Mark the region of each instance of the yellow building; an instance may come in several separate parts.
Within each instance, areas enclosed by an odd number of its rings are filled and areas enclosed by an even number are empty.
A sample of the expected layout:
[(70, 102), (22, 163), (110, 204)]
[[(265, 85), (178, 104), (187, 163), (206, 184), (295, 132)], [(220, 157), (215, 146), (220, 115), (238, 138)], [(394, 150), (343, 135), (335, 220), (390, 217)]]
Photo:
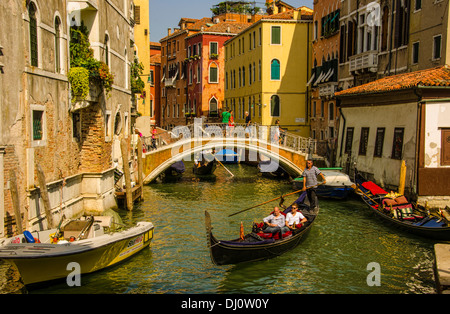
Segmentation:
[(253, 121), (264, 125), (273, 125), (278, 118), (282, 127), (294, 131), (303, 136), (309, 136), (309, 130), (307, 106), (308, 99), (307, 84), (310, 70), (312, 30), (312, 10), (305, 7), (288, 10), (281, 13), (266, 16), (242, 32), (225, 43), (225, 107), (234, 111), (235, 122), (243, 123), (245, 119), (245, 112), (248, 111)]
[(143, 64), (144, 68), (141, 78), (145, 85), (143, 94), (136, 94), (137, 109), (138, 115), (136, 122), (136, 127), (145, 136), (149, 136), (151, 133), (151, 125), (155, 124), (154, 116), (152, 116), (151, 107), (151, 98), (150, 83), (148, 79), (148, 76), (150, 72), (150, 39), (149, 16), (149, 0), (134, 0), (134, 18), (135, 22), (134, 31), (135, 48), (134, 46), (135, 56), (139, 62)]

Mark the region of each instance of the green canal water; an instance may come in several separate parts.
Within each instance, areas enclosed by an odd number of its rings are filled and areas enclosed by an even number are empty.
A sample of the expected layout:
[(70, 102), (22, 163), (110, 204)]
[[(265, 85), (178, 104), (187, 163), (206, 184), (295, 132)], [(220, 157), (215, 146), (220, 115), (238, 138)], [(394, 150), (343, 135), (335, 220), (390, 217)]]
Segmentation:
[[(433, 241), (410, 235), (385, 226), (371, 214), (357, 198), (351, 198), (345, 201), (319, 200), (320, 212), (315, 224), (305, 241), (297, 248), (279, 257), (264, 261), (225, 266), (216, 266), (211, 262), (206, 242), (204, 211), (208, 210), (211, 215), (214, 234), (220, 239), (238, 238), (241, 221), (246, 232), (250, 230), (253, 221), (264, 218), (278, 202), (274, 202), (231, 217), (227, 215), (293, 191), (289, 182), (262, 178), (256, 168), (245, 165), (226, 165), (236, 175), (232, 177), (221, 167), (217, 167), (215, 180), (198, 180), (193, 177), (190, 163), (186, 163), (186, 172), (180, 182), (156, 183), (145, 187), (144, 192), (145, 201), (136, 206), (132, 212), (120, 211), (123, 222), (152, 221), (155, 226), (154, 238), (150, 247), (132, 258), (116, 266), (82, 277), (80, 287), (69, 287), (64, 283), (33, 291), (29, 293), (146, 294), (173, 293), (211, 294), (286, 293), (335, 294), (368, 294), (435, 293), (433, 270)], [(377, 262), (381, 273), (379, 286), (368, 286), (367, 279), (373, 270), (367, 264)], [(296, 196), (288, 196), (285, 204), (293, 202)]]

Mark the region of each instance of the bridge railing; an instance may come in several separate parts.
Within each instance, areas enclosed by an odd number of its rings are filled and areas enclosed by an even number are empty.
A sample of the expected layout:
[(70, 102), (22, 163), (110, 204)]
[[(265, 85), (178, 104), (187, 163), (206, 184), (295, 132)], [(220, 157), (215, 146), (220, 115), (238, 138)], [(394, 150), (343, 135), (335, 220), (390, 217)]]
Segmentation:
[(178, 126), (171, 130), (165, 131), (157, 135), (153, 142), (151, 137), (144, 137), (143, 140), (149, 151), (174, 143), (183, 139), (208, 138), (218, 138), (229, 139), (236, 138), (265, 141), (270, 144), (290, 149), (297, 152), (301, 152), (307, 154), (315, 154), (317, 149), (317, 140), (304, 137), (281, 130), (277, 127), (272, 125), (262, 125), (254, 123), (247, 127), (246, 124), (240, 124), (238, 123), (231, 127), (224, 123), (195, 123), (183, 126)]

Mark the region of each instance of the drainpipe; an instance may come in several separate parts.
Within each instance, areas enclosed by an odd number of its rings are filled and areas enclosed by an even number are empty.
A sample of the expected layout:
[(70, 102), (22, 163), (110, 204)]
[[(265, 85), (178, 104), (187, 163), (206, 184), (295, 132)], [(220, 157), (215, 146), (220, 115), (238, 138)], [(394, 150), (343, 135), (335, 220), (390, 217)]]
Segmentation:
[(340, 150), (339, 155), (341, 159), (341, 165), (342, 163), (342, 152), (343, 148), (344, 136), (346, 124), (346, 119), (342, 111), (342, 109), (340, 105), (341, 101), (340, 99), (336, 99), (336, 105), (338, 106), (340, 115), (342, 117), (343, 121), (342, 130), (341, 139)]
[[(416, 133), (416, 137), (415, 162), (414, 169), (415, 169), (413, 173), (414, 177), (414, 186), (411, 186), (411, 193), (416, 197), (416, 201), (417, 201), (418, 195), (418, 182), (419, 160), (419, 153), (421, 144), (420, 137), (422, 114), (422, 106), (423, 106), (421, 93), (419, 93), (419, 89), (420, 88), (416, 87), (412, 90), (417, 97), (417, 110)], [(413, 178), (411, 178), (411, 181), (413, 181)]]

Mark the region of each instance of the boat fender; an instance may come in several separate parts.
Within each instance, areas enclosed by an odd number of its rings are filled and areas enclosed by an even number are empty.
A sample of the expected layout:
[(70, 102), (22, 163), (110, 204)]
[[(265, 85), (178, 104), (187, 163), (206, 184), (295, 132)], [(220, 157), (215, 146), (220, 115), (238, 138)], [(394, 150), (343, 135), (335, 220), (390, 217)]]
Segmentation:
[(36, 242), (34, 238), (30, 232), (26, 230), (23, 233), (23, 234), (25, 238), (27, 243), (34, 243)]

